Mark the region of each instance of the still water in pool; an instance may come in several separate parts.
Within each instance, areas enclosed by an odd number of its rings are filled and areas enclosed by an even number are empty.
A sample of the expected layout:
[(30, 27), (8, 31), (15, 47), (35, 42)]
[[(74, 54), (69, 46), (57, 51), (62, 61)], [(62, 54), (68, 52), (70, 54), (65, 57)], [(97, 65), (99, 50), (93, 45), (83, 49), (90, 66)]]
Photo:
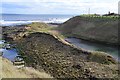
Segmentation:
[(119, 50), (118, 52), (118, 47), (115, 47), (101, 44), (91, 42), (82, 40), (81, 39), (73, 38), (66, 38), (65, 40), (70, 43), (78, 47), (79, 48), (86, 49), (84, 50), (96, 51), (100, 51), (105, 52), (111, 55), (116, 59), (118, 60), (119, 59), (120, 60), (119, 56), (118, 58), (118, 54)]
[[(5, 58), (9, 59), (10, 61), (14, 61), (15, 57), (18, 56), (18, 53), (16, 49), (15, 48), (7, 49), (4, 47), (3, 49), (1, 46), (0, 51), (0, 52), (4, 54), (2, 56)], [(0, 40), (0, 45), (7, 45), (4, 40)]]

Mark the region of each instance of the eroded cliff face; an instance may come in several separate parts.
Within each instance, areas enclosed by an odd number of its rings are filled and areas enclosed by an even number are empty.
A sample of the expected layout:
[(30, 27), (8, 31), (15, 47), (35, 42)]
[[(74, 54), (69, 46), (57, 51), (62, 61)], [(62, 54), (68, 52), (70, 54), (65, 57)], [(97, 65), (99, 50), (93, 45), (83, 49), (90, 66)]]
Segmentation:
[(114, 78), (118, 76), (118, 65), (114, 59), (110, 56), (106, 54), (98, 52), (89, 52), (78, 49), (70, 45), (68, 45), (62, 42), (57, 38), (52, 35), (45, 33), (35, 32), (37, 33), (32, 33), (27, 36), (22, 37), (20, 40), (16, 40), (17, 48), (18, 48), (20, 53), (23, 57), (25, 61), (27, 66), (30, 66), (39, 70), (41, 67), (48, 73), (49, 73), (56, 78), (89, 78), (87, 79), (94, 78)]
[(119, 44), (118, 41), (118, 27), (119, 19), (111, 18), (101, 17), (97, 18), (93, 17), (87, 17), (78, 16), (74, 17), (64, 23), (58, 27), (58, 30), (65, 35), (67, 35), (69, 37), (75, 37), (80, 38), (82, 39), (91, 41), (104, 43), (109, 44), (117, 45)]

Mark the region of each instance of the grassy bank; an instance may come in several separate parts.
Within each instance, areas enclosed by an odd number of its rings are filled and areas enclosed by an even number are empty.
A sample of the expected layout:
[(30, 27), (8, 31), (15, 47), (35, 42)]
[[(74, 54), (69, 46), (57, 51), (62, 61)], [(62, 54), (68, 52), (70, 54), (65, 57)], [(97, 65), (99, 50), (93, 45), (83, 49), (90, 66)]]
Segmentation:
[(77, 16), (73, 18), (72, 18), (58, 27), (58, 32), (59, 30), (62, 34), (67, 36), (68, 37), (73, 37), (80, 38), (86, 40), (95, 42), (99, 42), (109, 44), (116, 45), (120, 44), (118, 42), (118, 18), (101, 17), (87, 17), (81, 16)]
[[(8, 60), (4, 58), (2, 58), (2, 72), (1, 70), (2, 74), (2, 78), (4, 79), (8, 78), (6, 79), (10, 78), (14, 79), (13, 78), (21, 79), (22, 78), (29, 78), (27, 79), (33, 78), (33, 79), (31, 80), (37, 80), (35, 79), (34, 78), (41, 78), (41, 79), (42, 80), (42, 78), (49, 78), (53, 78), (53, 77), (46, 73), (41, 71), (40, 73), (39, 71), (32, 68), (33, 67), (29, 67), (19, 68), (19, 69), (13, 65), (13, 63)], [(1, 60), (1, 56), (0, 58)]]

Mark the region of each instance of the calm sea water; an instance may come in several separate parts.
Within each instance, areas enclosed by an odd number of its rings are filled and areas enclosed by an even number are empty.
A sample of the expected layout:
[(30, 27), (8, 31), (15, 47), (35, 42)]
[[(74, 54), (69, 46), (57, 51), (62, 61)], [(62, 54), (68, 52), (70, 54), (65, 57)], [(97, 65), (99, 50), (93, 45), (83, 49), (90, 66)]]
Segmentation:
[(2, 18), (0, 22), (2, 26), (18, 25), (24, 24), (28, 24), (34, 22), (38, 22), (53, 23), (62, 23), (66, 21), (75, 15), (51, 15), (53, 14), (49, 15), (51, 14), (38, 15), (28, 14), (30, 15), (26, 14), (2, 14), (1, 16)]

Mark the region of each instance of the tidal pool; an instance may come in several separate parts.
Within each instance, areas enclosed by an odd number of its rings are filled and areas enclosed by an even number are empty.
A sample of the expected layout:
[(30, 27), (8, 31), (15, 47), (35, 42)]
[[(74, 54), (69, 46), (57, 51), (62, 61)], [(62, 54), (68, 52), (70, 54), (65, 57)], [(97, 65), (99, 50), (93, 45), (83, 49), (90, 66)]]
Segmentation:
[[(3, 56), (5, 58), (9, 59), (10, 61), (14, 61), (15, 57), (19, 56), (18, 55), (18, 53), (16, 49), (15, 48), (7, 49), (4, 47), (5, 48), (1, 47), (0, 49), (0, 53), (3, 53), (2, 57)], [(6, 45), (5, 41), (4, 40), (0, 40), (0, 45)]]
[(75, 38), (66, 38), (65, 40), (70, 43), (74, 45), (79, 48), (80, 48), (91, 51), (100, 51), (105, 52), (111, 55), (116, 59), (118, 60), (119, 59), (120, 61), (120, 57), (118, 57), (118, 51), (119, 53), (118, 48), (119, 47), (115, 47), (101, 44), (97, 43), (95, 43), (83, 40)]

